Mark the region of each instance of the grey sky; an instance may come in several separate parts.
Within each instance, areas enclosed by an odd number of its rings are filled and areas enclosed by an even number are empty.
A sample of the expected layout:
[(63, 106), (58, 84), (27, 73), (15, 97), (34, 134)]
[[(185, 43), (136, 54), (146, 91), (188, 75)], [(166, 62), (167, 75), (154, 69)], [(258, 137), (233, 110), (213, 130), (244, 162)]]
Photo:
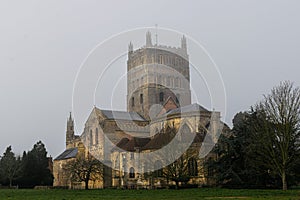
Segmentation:
[(41, 140), (46, 144), (49, 154), (55, 157), (64, 149), (66, 120), (71, 107), (71, 99), (73, 83), (79, 66), (92, 48), (100, 42), (114, 34), (129, 29), (157, 24), (162, 27), (168, 27), (186, 33), (204, 45), (220, 69), (227, 91), (227, 111), (226, 121), (230, 124), (235, 113), (248, 108), (262, 98), (262, 94), (268, 93), (271, 88), (283, 80), (290, 80), (299, 86), (300, 58), (300, 31), (299, 27), (300, 21), (300, 1), (263, 1), (259, 0), (243, 1), (183, 1), (179, 2), (171, 1), (87, 1), (3, 1), (0, 4), (0, 88), (1, 92), (0, 105), (0, 154), (11, 143), (15, 152), (20, 154), (22, 150), (29, 150), (36, 141)]

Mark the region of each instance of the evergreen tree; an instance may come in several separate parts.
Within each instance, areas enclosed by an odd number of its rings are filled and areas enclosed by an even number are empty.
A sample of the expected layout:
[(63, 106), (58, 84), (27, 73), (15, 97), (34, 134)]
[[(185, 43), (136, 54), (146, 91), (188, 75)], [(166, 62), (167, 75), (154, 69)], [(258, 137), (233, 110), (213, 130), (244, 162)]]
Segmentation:
[(2, 180), (1, 180), (4, 184), (8, 182), (10, 187), (12, 187), (13, 182), (16, 178), (18, 175), (20, 167), (20, 158), (17, 159), (15, 155), (12, 151), (12, 150), (11, 146), (9, 146), (4, 153), (2, 158), (0, 162), (0, 176)]
[(22, 164), (22, 172), (23, 176), (20, 180), (20, 184), (24, 187), (33, 187), (37, 185), (52, 185), (53, 183), (53, 176), (50, 171), (49, 166), (49, 161), (47, 157), (47, 152), (44, 144), (40, 141), (34, 145), (34, 146), (32, 150), (27, 153), (25, 152), (23, 153)]

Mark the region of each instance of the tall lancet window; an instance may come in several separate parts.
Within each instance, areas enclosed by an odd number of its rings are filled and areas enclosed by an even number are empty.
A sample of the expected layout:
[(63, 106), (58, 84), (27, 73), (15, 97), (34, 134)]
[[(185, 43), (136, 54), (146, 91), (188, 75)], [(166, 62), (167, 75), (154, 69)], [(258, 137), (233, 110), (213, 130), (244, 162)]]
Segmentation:
[(140, 104), (143, 104), (143, 94), (140, 94)]
[(165, 93), (161, 92), (159, 94), (159, 101), (162, 102), (164, 101), (164, 94)]
[(96, 144), (100, 143), (99, 142), (99, 137), (98, 128), (96, 128), (95, 141)]
[(91, 147), (93, 144), (93, 134), (91, 129), (90, 131), (90, 134), (89, 141)]

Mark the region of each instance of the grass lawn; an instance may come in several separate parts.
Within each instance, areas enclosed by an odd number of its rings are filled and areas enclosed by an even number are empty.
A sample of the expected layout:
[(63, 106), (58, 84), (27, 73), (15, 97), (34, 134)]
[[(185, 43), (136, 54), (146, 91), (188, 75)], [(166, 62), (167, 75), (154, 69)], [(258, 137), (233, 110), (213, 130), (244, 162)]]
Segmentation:
[(197, 199), (271, 199), (291, 199), (300, 200), (300, 190), (290, 190), (286, 191), (276, 190), (242, 190), (209, 188), (202, 188), (200, 189), (193, 189), (171, 190), (120, 190), (116, 189), (94, 190), (87, 190), (89, 191), (81, 190), (44, 190), (22, 189), (15, 190), (3, 189), (0, 190), (0, 200), (12, 199), (13, 200), (17, 199), (20, 200), (36, 200), (40, 199), (53, 200), (64, 200), (87, 199), (106, 199), (113, 200), (118, 199), (122, 200), (133, 199), (157, 200), (164, 199), (190, 199), (188, 200)]

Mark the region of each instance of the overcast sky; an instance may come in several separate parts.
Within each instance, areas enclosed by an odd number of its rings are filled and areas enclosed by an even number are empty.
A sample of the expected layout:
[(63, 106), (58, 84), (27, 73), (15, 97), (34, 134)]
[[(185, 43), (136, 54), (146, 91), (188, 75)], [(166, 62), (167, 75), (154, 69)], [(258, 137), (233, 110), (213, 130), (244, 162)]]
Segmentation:
[(219, 68), (225, 84), (227, 97), (227, 109), (226, 122), (230, 124), (233, 117), (237, 112), (246, 110), (262, 98), (262, 95), (268, 93), (273, 86), (277, 85), (283, 80), (291, 80), (299, 87), (300, 58), (299, 54), (300, 50), (300, 1), (256, 0), (242, 1), (238, 0), (234, 1), (225, 0), (221, 1), (208, 0), (204, 1), (139, 1), (64, 1), (60, 0), (38, 1), (7, 1), (1, 0), (0, 5), (0, 87), (1, 94), (0, 103), (0, 148), (1, 154), (8, 145), (12, 145), (15, 152), (19, 154), (24, 150), (29, 150), (39, 139), (44, 142), (50, 155), (56, 157), (65, 147), (65, 133), (67, 116), (72, 107), (72, 89), (76, 74), (81, 64), (91, 50), (102, 41), (113, 35), (126, 30), (158, 24), (158, 26), (174, 29), (189, 35), (201, 43), (211, 55)]

